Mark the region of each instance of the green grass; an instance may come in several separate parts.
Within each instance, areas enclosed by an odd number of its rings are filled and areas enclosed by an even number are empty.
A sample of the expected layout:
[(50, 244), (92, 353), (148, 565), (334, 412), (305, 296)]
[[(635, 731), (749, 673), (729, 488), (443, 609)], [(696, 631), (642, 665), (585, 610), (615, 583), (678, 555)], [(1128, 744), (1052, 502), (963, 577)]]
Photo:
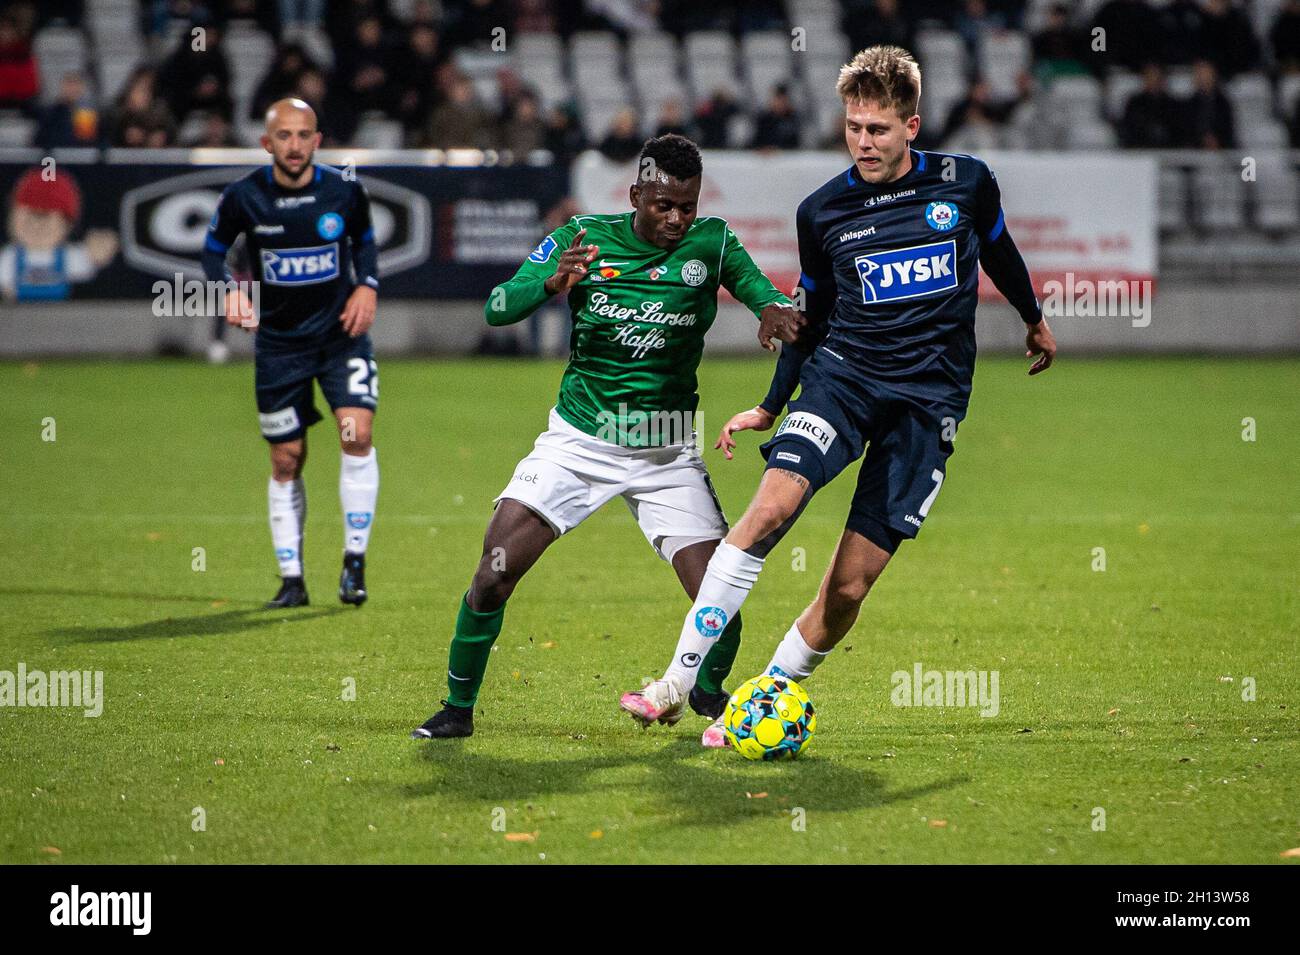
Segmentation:
[[(926, 530), (888, 569), (844, 644), (807, 685), (819, 711), (819, 735), (795, 764), (755, 764), (697, 747), (702, 719), (642, 732), (616, 710), (616, 695), (663, 669), (687, 605), (670, 570), (653, 556), (622, 505), (608, 507), (549, 553), (512, 599), (482, 696), (473, 739), (421, 745), (405, 738), (443, 695), (446, 653), (456, 605), (475, 563), (490, 502), (546, 421), (559, 364), (384, 361), (377, 436), (383, 479), (368, 571), (374, 597), (362, 611), (341, 608), (334, 597), (342, 535), (337, 496), (338, 451), (325, 424), (312, 430), (307, 561), (313, 607), (273, 615), (259, 609), (277, 582), (265, 516), (266, 453), (256, 430), (249, 366), (214, 368), (188, 363), (0, 364), (4, 547), (0, 547), (0, 668), (104, 670), (106, 704), (98, 720), (67, 709), (0, 709), (0, 862), (686, 862), (779, 857), (812, 862), (1272, 862), (1300, 841), (1300, 671), (1298, 660), (1300, 365), (1296, 360), (1070, 360), (1032, 381), (1020, 361), (982, 360), (970, 414)], [(746, 610), (745, 640), (732, 681), (754, 674), (814, 591), (841, 529), (853, 480), (844, 478), (821, 494), (772, 558)], [(924, 668), (1000, 671), (1000, 712), (891, 705), (891, 673)], [(766, 390), (768, 364), (716, 360), (702, 372), (703, 419), (711, 431)], [(751, 435), (733, 463), (706, 452), (725, 508), (738, 517), (761, 474)], [(537, 835), (513, 842), (491, 825), (499, 807), (508, 832)], [(1258, 440), (1241, 440), (1245, 416), (1257, 420)], [(192, 570), (192, 548), (206, 549), (206, 572)], [(55, 418), (56, 442), (40, 440), (45, 417)], [(1094, 806), (1106, 810), (1106, 831), (1092, 831)], [(195, 806), (206, 811), (206, 832), (191, 829)], [(346, 677), (356, 680), (356, 701), (340, 699)], [(1092, 570), (1095, 547), (1105, 547), (1106, 571)], [(1242, 700), (1248, 676), (1258, 699)]]

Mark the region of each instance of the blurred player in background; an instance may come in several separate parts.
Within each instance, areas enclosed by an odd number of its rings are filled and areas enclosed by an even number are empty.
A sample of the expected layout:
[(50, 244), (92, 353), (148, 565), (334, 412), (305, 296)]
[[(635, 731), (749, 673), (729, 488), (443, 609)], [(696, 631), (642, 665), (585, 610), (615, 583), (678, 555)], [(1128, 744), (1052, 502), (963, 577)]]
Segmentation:
[[(566, 292), (574, 321), (570, 358), (548, 426), (501, 493), (486, 531), (480, 563), (459, 608), (449, 655), (448, 697), (440, 711), (411, 733), (417, 739), (469, 736), (473, 731), (473, 710), (492, 646), (501, 630), (506, 602), (519, 582), (550, 545), (615, 497), (622, 496), (655, 553), (672, 566), (688, 595), (694, 599), (708, 562), (728, 528), (693, 435), (698, 371), (705, 335), (716, 317), (718, 291), (723, 287), (759, 317), (759, 342), (773, 351), (772, 337), (793, 341), (801, 318), (756, 265), (724, 219), (696, 216), (703, 169), (698, 149), (689, 139), (670, 134), (647, 141), (641, 150), (637, 180), (629, 189), (633, 212), (613, 215), (579, 215), (547, 236), (509, 281), (495, 289), (484, 310), (490, 325), (519, 323), (553, 296)], [(688, 702), (697, 713), (715, 720), (728, 699), (721, 687), (739, 647), (741, 620), (736, 614), (714, 645)]]
[[(377, 256), (367, 194), (354, 176), (312, 161), (321, 139), (314, 110), (302, 100), (284, 98), (269, 107), (262, 144), (273, 161), (227, 187), (208, 231), (202, 262), (209, 281), (231, 281), (224, 257), (237, 236), (245, 235), (254, 280), (259, 283), (260, 315), (241, 291), (231, 291), (226, 298), (226, 322), (255, 330), (255, 389), (262, 434), (270, 444), (272, 473), (267, 489), (271, 531), (282, 582), (268, 609), (307, 605), (302, 546), (306, 507), (302, 470), (306, 459), (306, 429), (322, 418), (313, 401), (313, 381), (317, 381), (337, 421), (343, 453), (339, 487), (344, 520), (344, 550), (338, 597), (345, 603), (360, 606), (366, 599), (365, 556), (375, 512), (380, 473), (370, 437), (378, 396), (378, 373), (368, 332), (375, 319), (378, 283)], [(345, 262), (350, 258), (355, 281)]]
[[(876, 46), (863, 51), (841, 70), (837, 91), (845, 103), (845, 137), (854, 165), (803, 200), (796, 218), (806, 327), (800, 344), (784, 346), (769, 393), (760, 405), (729, 420), (716, 443), (730, 456), (735, 430), (768, 430), (799, 385), (800, 393), (775, 436), (762, 446), (767, 468), (751, 506), (713, 556), (698, 595), (683, 625), (673, 661), (662, 678), (622, 697), (621, 705), (641, 722), (674, 722), (698, 676), (693, 661), (707, 653), (721, 627), (738, 612), (769, 555), (818, 491), (865, 453), (847, 523), (818, 596), (786, 633), (765, 673), (800, 680), (808, 676), (852, 627), (867, 594), (903, 540), (914, 538), (940, 490), (957, 425), (967, 412), (976, 353), (975, 324), (980, 265), (1025, 322), (1031, 376), (1050, 368), (1057, 346), (1039, 307), (1025, 263), (1006, 229), (997, 182), (985, 162), (970, 156), (921, 152), (910, 148), (919, 128), (920, 68), (908, 52), (896, 46)], [(706, 734), (715, 746), (724, 744), (720, 720)]]

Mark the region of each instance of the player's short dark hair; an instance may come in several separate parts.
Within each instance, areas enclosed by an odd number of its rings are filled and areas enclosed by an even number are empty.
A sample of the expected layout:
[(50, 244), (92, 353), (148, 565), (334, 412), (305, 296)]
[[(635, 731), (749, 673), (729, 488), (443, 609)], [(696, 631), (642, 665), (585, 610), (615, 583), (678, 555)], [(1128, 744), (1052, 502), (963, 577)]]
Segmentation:
[(641, 150), (638, 162), (638, 174), (647, 168), (646, 159), (653, 160), (653, 167), (684, 182), (702, 173), (702, 161), (699, 148), (689, 139), (674, 132), (649, 139), (645, 142)]

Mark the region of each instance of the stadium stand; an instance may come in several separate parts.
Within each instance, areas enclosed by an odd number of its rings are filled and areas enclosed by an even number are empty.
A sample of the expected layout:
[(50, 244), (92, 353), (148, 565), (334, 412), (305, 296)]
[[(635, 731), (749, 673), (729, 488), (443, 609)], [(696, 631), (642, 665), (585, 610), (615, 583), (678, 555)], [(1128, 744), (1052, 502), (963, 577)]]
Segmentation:
[[(1165, 233), (1248, 233), (1270, 242), (1299, 228), (1296, 145), (1300, 145), (1300, 0), (1081, 0), (1072, 4), (1053, 0), (795, 0), (749, 3), (517, 0), (346, 0), (314, 5), (262, 0), (89, 0), (55, 3), (10, 0), (0, 6), (0, 147), (66, 145), (65, 140), (40, 141), (66, 126), (46, 116), (58, 108), (98, 117), (95, 146), (256, 145), (260, 111), (275, 95), (299, 94), (323, 106), (327, 143), (380, 149), (454, 147), (507, 150), (501, 161), (524, 161), (541, 147), (562, 163), (586, 146), (624, 152), (626, 143), (667, 128), (685, 131), (709, 147), (838, 148), (840, 107), (833, 88), (836, 72), (858, 43), (880, 36), (911, 42), (925, 73), (923, 147), (956, 149), (1087, 150), (1161, 147), (1160, 222)], [(1243, 188), (1240, 156), (1230, 150), (1247, 151), (1268, 191)], [(82, 77), (83, 102), (69, 104), (68, 76)], [(317, 21), (302, 15), (314, 6), (327, 11)], [(196, 29), (211, 43), (195, 52)], [(23, 85), (34, 68), (35, 95)]]

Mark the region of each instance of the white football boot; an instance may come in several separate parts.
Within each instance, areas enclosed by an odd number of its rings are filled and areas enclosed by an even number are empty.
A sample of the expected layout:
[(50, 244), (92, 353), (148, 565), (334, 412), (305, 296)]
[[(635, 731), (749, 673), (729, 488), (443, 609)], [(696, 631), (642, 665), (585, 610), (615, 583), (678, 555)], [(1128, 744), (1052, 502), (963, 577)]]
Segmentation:
[(688, 692), (674, 679), (658, 679), (647, 683), (641, 690), (623, 694), (620, 700), (620, 708), (627, 712), (645, 728), (655, 722), (673, 726), (683, 718)]
[(729, 744), (726, 737), (724, 725), (724, 716), (720, 715), (704, 732), (701, 739), (701, 745), (705, 748), (726, 748)]

